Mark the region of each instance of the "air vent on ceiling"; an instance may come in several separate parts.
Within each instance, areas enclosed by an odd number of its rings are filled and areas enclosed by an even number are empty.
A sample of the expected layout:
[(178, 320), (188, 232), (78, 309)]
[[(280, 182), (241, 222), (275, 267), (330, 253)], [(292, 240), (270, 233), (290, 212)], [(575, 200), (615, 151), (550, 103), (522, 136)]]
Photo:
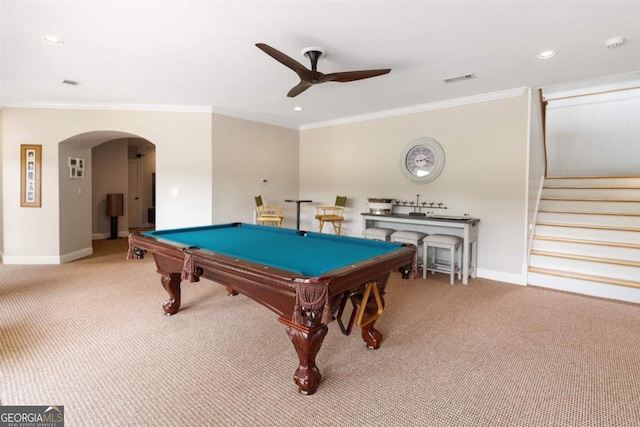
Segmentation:
[(80, 82), (72, 80), (71, 80), (66, 79), (62, 81), (62, 84), (73, 85), (71, 86), (76, 86), (80, 84)]
[(444, 79), (442, 80), (446, 83), (452, 83), (467, 80), (474, 79), (476, 78), (475, 74), (471, 73), (459, 76), (452, 77)]

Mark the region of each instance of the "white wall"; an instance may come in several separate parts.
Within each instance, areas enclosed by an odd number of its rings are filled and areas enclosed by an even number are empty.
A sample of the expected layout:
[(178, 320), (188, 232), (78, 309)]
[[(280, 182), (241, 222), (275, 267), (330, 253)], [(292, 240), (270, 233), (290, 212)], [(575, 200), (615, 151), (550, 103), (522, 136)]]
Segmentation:
[[(265, 204), (283, 206), (285, 215), (283, 226), (295, 229), (295, 204), (285, 203), (285, 199), (298, 197), (299, 163), (299, 131), (215, 114), (213, 114), (213, 148), (212, 152), (213, 178), (213, 223), (242, 222), (252, 223), (255, 209), (254, 196), (262, 195)], [(266, 177), (268, 184), (262, 184), (261, 179)]]
[[(157, 227), (170, 228), (210, 224), (212, 219), (211, 162), (211, 113), (112, 111), (5, 108), (3, 120), (3, 194), (4, 263), (58, 263), (65, 259), (66, 255), (84, 249), (80, 246), (64, 248), (70, 252), (61, 253), (61, 223), (67, 219), (60, 217), (60, 164), (57, 144), (76, 135), (103, 130), (123, 132), (152, 141), (157, 146)], [(20, 144), (42, 144), (42, 208), (20, 208), (18, 183), (20, 171)]]
[[(40, 263), (45, 264), (58, 263), (60, 254), (59, 203), (58, 185), (59, 177), (58, 150), (57, 142), (67, 138), (59, 137), (57, 141), (52, 141), (47, 135), (47, 128), (61, 127), (62, 123), (51, 123), (40, 126), (39, 120), (42, 116), (29, 110), (4, 108), (3, 129), (3, 227), (4, 248), (3, 262), (8, 264), (15, 263)], [(41, 192), (41, 208), (20, 208), (20, 144), (42, 145), (41, 170), (42, 177)]]
[[(75, 147), (71, 144), (62, 143), (58, 145), (59, 201), (60, 235), (59, 252), (61, 256), (61, 262), (70, 261), (92, 254), (91, 235), (91, 185), (92, 179), (91, 148)], [(69, 178), (68, 157), (84, 158), (84, 178)]]
[[(127, 162), (128, 140), (126, 138), (106, 142), (97, 146), (92, 149), (92, 234), (93, 238), (109, 237), (111, 233), (111, 219), (106, 215), (107, 201), (106, 203), (107, 194), (123, 194), (124, 201), (127, 201), (128, 188), (127, 184), (128, 178)], [(128, 228), (128, 209), (124, 209), (124, 216), (118, 218), (118, 232), (126, 232)]]
[[(300, 139), (300, 197), (313, 199), (316, 205), (332, 204), (338, 194), (348, 196), (347, 221), (343, 227), (344, 233), (353, 236), (361, 236), (363, 226), (360, 214), (368, 210), (367, 197), (385, 197), (403, 200), (414, 200), (418, 193), (421, 201), (445, 202), (448, 214), (467, 214), (480, 219), (478, 265), (478, 276), (524, 284), (526, 279), (523, 269), (526, 245), (523, 227), (526, 222), (527, 189), (528, 129), (529, 92), (516, 97), (349, 124), (302, 131)], [(442, 145), (446, 157), (444, 170), (435, 181), (425, 184), (412, 183), (400, 170), (400, 154), (407, 144), (418, 137), (432, 137)], [(311, 215), (305, 215), (301, 228), (318, 230)]]
[(640, 88), (622, 91), (549, 101), (546, 112), (546, 122), (548, 161), (548, 176), (613, 176), (640, 175), (640, 127), (638, 119), (640, 115)]

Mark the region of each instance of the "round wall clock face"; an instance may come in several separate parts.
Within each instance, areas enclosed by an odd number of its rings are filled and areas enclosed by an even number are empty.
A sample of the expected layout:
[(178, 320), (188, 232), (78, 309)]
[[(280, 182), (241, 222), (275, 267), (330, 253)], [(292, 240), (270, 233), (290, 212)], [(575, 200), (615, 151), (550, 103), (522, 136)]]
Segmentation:
[(430, 182), (437, 178), (443, 169), (444, 165), (444, 151), (438, 142), (431, 138), (418, 138), (411, 142), (404, 150), (401, 157), (401, 167), (403, 171), (410, 179), (421, 182)]

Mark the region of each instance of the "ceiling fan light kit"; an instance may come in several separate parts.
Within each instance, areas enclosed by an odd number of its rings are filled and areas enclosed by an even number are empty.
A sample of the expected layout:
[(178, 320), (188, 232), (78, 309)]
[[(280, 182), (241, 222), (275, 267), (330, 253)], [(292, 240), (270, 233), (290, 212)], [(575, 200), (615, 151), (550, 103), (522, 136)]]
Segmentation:
[(341, 72), (325, 74), (317, 71), (317, 65), (318, 59), (327, 55), (324, 49), (316, 47), (309, 47), (302, 50), (302, 54), (310, 59), (311, 63), (311, 71), (301, 64), (285, 54), (270, 46), (263, 43), (256, 43), (257, 47), (279, 62), (291, 69), (300, 77), (300, 82), (288, 92), (287, 97), (295, 97), (306, 90), (313, 85), (328, 82), (347, 82), (370, 78), (389, 73), (392, 69), (385, 69), (354, 71)]

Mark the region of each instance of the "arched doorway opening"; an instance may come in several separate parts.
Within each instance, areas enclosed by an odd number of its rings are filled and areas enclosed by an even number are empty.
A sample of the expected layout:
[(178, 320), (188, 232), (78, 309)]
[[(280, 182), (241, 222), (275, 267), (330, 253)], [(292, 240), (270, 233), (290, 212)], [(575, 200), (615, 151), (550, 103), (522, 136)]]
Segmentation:
[(121, 238), (128, 235), (130, 227), (141, 228), (153, 228), (155, 220), (155, 188), (156, 154), (155, 145), (141, 136), (125, 132), (111, 131), (95, 131), (77, 135), (60, 142), (58, 146), (59, 162), (60, 230), (60, 245), (61, 261), (66, 262), (93, 254), (93, 240), (110, 238), (111, 234), (111, 219), (107, 214), (107, 194), (122, 194), (124, 203), (123, 215), (117, 219), (117, 236)]

